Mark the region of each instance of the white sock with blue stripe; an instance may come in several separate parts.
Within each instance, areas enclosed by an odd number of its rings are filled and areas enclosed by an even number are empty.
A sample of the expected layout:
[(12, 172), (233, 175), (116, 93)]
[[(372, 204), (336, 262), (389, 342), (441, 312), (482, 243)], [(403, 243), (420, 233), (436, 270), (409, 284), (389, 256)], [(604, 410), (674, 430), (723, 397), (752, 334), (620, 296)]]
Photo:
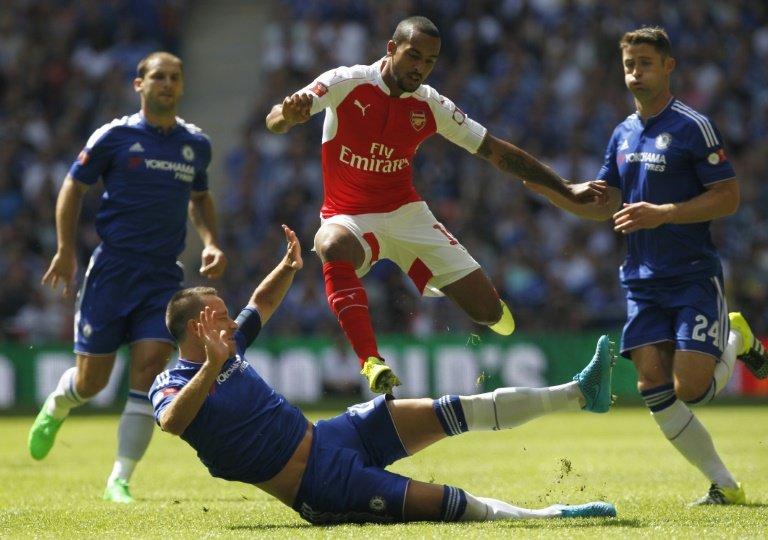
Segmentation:
[(672, 384), (666, 384), (640, 393), (651, 412), (652, 416), (664, 435), (678, 451), (682, 455), (693, 465), (701, 471), (710, 481), (728, 489), (737, 489), (737, 483), (725, 466), (715, 448), (711, 437), (708, 431), (688, 407), (682, 402), (676, 398)]
[(87, 402), (90, 398), (83, 398), (77, 392), (75, 386), (75, 381), (78, 368), (73, 366), (65, 371), (60, 378), (56, 388), (49, 396), (46, 402), (47, 413), (54, 418), (61, 420), (67, 417), (72, 408), (80, 407)]
[(142, 458), (150, 443), (154, 430), (155, 425), (152, 407), (145, 392), (131, 389), (120, 420), (118, 431), (118, 452), (109, 481), (119, 478), (128, 481), (132, 475), (138, 461)]
[(554, 506), (541, 509), (530, 509), (521, 507), (517, 507), (497, 499), (482, 497), (476, 497), (468, 493), (464, 492), (466, 499), (466, 509), (463, 514), (459, 517), (459, 521), (488, 521), (518, 519), (545, 518), (550, 518), (561, 517), (562, 512)]
[(540, 416), (556, 411), (569, 410), (579, 410), (583, 404), (583, 398), (577, 382), (573, 381), (562, 385), (542, 388), (501, 388), (487, 393), (469, 396), (446, 395), (434, 401), (434, 407), (438, 417), (448, 435), (455, 435), (471, 430), (496, 430), (513, 428)]

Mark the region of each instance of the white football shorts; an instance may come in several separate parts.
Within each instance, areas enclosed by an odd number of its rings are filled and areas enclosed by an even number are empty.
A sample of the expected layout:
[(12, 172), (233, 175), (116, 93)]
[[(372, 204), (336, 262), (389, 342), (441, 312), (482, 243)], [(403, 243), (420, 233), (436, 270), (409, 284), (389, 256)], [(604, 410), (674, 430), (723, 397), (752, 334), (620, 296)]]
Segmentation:
[(337, 215), (321, 220), (321, 228), (332, 223), (343, 226), (355, 235), (365, 251), (364, 263), (356, 271), (358, 277), (364, 276), (376, 262), (382, 259), (390, 260), (409, 276), (422, 295), (434, 297), (444, 296), (440, 289), (464, 277), (479, 268), (479, 264), (458, 241), (434, 216), (424, 200), (407, 204), (391, 212), (354, 215)]

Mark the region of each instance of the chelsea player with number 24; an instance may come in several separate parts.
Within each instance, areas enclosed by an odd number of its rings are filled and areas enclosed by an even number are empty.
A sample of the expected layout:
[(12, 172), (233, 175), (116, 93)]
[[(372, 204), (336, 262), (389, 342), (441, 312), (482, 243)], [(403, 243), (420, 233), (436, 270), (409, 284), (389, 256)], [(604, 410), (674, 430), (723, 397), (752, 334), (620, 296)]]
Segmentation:
[(726, 155), (718, 129), (710, 119), (675, 98), (670, 91), (670, 76), (676, 65), (666, 31), (657, 27), (645, 27), (626, 33), (620, 41), (626, 86), (634, 96), (637, 111), (625, 119), (613, 132), (598, 179), (607, 183), (607, 203), (576, 206), (553, 192), (529, 184), (530, 188), (546, 195), (553, 203), (582, 217), (614, 220), (614, 230), (626, 236), (627, 254), (620, 271), (621, 282), (627, 293), (627, 320), (622, 334), (621, 354), (634, 362), (638, 376), (638, 390), (660, 429), (673, 446), (712, 483), (707, 494), (690, 505), (746, 503), (744, 488), (736, 481), (716, 451), (711, 436), (689, 407), (711, 402), (730, 379), (737, 357), (760, 379), (768, 375), (768, 356), (740, 313), (728, 313), (724, 292), (722, 265), (709, 231), (711, 221), (736, 212), (739, 204), (739, 188), (733, 168)]

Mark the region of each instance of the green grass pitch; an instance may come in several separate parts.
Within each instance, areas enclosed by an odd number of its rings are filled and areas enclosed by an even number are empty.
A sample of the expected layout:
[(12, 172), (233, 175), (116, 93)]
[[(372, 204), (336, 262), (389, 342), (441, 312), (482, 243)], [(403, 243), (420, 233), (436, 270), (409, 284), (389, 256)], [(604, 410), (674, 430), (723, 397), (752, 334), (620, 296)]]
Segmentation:
[[(601, 499), (615, 503), (618, 519), (530, 520), (504, 522), (313, 527), (300, 519), (294, 512), (251, 486), (212, 479), (186, 443), (158, 430), (148, 452), (134, 476), (131, 489), (138, 502), (127, 507), (101, 502), (102, 487), (111, 468), (116, 443), (117, 417), (74, 414), (63, 426), (56, 446), (46, 460), (34, 463), (26, 451), (26, 436), (32, 417), (0, 417), (0, 538), (145, 538), (149, 539), (236, 538), (462, 538), (765, 538), (768, 530), (768, 406), (710, 406), (697, 409), (700, 419), (708, 426), (723, 459), (744, 484), (749, 502), (748, 506), (688, 508), (684, 504), (705, 493), (709, 483), (664, 440), (645, 408), (619, 407), (604, 416), (577, 412), (550, 415), (509, 431), (466, 434), (446, 440), (393, 466), (394, 471), (420, 479), (459, 486), (475, 495), (494, 497), (522, 506), (541, 507), (560, 502), (577, 503)], [(336, 412), (309, 415), (314, 419), (330, 416)]]

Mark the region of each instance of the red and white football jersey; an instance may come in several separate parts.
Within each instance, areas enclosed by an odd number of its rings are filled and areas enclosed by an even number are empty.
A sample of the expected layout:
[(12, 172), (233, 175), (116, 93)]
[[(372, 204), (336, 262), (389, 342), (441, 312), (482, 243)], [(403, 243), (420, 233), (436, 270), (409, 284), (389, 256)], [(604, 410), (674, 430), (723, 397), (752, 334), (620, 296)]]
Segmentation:
[(313, 96), (312, 115), (326, 109), (322, 141), (322, 161), (324, 181), (324, 200), (321, 212), (323, 219), (339, 214), (389, 213), (407, 203), (422, 200), (413, 185), (412, 161), (415, 153), (422, 141), (436, 133), (472, 153), (476, 152), (487, 132), (486, 128), (471, 119), (452, 102), (427, 85), (421, 85), (414, 93), (406, 93), (393, 98), (380, 75), (386, 59), (369, 66), (340, 67), (322, 74), (298, 93), (308, 93)]

